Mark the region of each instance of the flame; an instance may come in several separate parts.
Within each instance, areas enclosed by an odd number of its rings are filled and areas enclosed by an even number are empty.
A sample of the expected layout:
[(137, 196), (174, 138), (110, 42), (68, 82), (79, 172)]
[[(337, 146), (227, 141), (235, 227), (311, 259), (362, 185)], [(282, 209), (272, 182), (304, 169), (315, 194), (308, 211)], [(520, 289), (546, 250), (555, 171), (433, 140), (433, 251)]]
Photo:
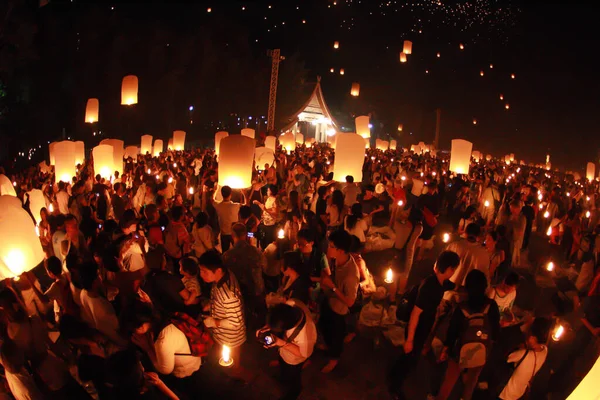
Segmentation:
[(401, 200), (399, 200), (397, 204), (397, 205), (401, 207), (402, 205), (403, 207), (403, 201)]
[(191, 187), (189, 189), (189, 194), (192, 195), (194, 194), (194, 189), (195, 188)]
[(547, 231), (547, 236), (551, 236), (552, 234), (552, 227), (549, 227)]
[(54, 208), (52, 203), (50, 203), (48, 209), (50, 213), (53, 213), (54, 212)]
[(393, 281), (393, 272), (391, 268), (389, 268), (386, 273), (386, 276), (384, 281), (387, 283), (392, 283)]
[(443, 236), (443, 241), (444, 243), (448, 243), (450, 240), (450, 234), (448, 233), (444, 233)]
[(280, 229), (278, 232), (278, 239), (284, 239), (285, 237), (285, 233), (283, 229)]
[(585, 215), (587, 219), (588, 218), (589, 219), (591, 215), (590, 211), (587, 211)]
[(550, 214), (549, 211), (546, 211), (543, 216), (545, 217), (543, 218), (547, 218), (545, 219), (549, 218)]
[(222, 352), (222, 357), (221, 357), (224, 362), (230, 362), (231, 358), (231, 351), (229, 347), (225, 345), (223, 345)]
[(563, 325), (559, 325), (556, 329), (552, 336), (552, 339), (555, 341), (559, 341), (560, 339), (563, 335), (565, 331), (565, 327), (564, 329)]
[(148, 175), (151, 174), (151, 169), (147, 169), (147, 173)]
[(39, 227), (37, 224), (35, 227), (35, 232), (38, 237), (40, 237), (40, 232)]
[(547, 263), (546, 269), (547, 271), (552, 272), (554, 269), (554, 263), (551, 261)]
[(484, 207), (486, 207), (486, 208), (490, 206), (490, 204), (488, 200), (487, 199), (484, 203)]

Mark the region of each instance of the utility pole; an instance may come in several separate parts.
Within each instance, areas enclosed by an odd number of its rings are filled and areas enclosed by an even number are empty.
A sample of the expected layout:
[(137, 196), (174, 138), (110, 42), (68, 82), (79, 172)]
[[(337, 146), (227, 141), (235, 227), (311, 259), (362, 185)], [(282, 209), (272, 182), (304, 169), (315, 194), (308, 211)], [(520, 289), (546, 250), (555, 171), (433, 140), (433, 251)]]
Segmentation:
[(434, 147), (437, 151), (439, 148), (439, 141), (440, 129), (441, 113), (441, 109), (439, 108), (437, 109), (436, 110), (436, 127), (434, 143)]
[(278, 79), (279, 65), (281, 61), (286, 60), (281, 55), (280, 49), (275, 49), (273, 50), (268, 50), (267, 54), (272, 60), (272, 64), (270, 84), (269, 102), (268, 109), (267, 130), (267, 134), (274, 134), (275, 126), (275, 120), (276, 98), (277, 93)]

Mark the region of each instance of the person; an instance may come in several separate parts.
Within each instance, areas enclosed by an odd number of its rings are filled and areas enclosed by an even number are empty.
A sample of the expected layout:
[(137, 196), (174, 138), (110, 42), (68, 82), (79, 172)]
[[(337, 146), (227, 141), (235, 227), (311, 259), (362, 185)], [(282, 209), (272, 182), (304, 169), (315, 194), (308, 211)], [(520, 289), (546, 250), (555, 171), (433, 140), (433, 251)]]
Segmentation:
[(238, 216), (241, 205), (240, 203), (231, 202), (232, 190), (229, 186), (223, 186), (221, 189), (221, 194), (224, 200), (218, 203), (214, 202), (213, 204), (217, 214), (219, 224), (221, 239), (221, 248), (224, 254), (229, 249), (233, 241), (232, 236), (232, 225), (238, 220)]
[(505, 400), (517, 400), (523, 398), (528, 388), (536, 375), (545, 363), (548, 353), (548, 347), (544, 344), (548, 341), (550, 321), (548, 319), (538, 317), (533, 322), (526, 340), (526, 348), (515, 351), (508, 356), (507, 363), (517, 363), (518, 365), (514, 371), (508, 382), (500, 394), (498, 399)]
[(185, 290), (185, 286), (179, 277), (173, 274), (172, 269), (169, 270), (165, 255), (165, 251), (161, 244), (157, 244), (148, 251), (147, 262), (149, 271), (140, 287), (150, 298), (154, 306), (161, 312), (166, 313), (183, 312), (186, 308), (183, 298), (182, 292)]
[(363, 217), (362, 207), (360, 203), (354, 203), (351, 207), (351, 213), (345, 217), (344, 222), (344, 229), (351, 235), (358, 237), (362, 245), (364, 245), (366, 241), (366, 233), (368, 230), (368, 225), (366, 221)]
[(515, 317), (512, 310), (517, 293), (517, 288), (520, 278), (520, 277), (514, 270), (507, 275), (502, 283), (496, 286), (492, 286), (488, 291), (488, 297), (495, 301), (501, 314), (501, 326), (505, 326), (515, 322)]
[(325, 298), (321, 305), (321, 316), (319, 320), (319, 325), (328, 350), (329, 361), (321, 371), (325, 373), (331, 372), (337, 365), (343, 349), (344, 339), (346, 335), (346, 324), (345, 317), (349, 312), (357, 297), (360, 278), (359, 269), (350, 254), (351, 246), (351, 236), (345, 231), (340, 230), (330, 233), (329, 240), (328, 257), (335, 260), (335, 274), (333, 278), (329, 275), (322, 273), (320, 283), (325, 293)]
[(302, 217), (299, 211), (291, 211), (287, 213), (286, 222), (283, 229), (284, 231), (284, 235), (287, 240), (292, 248), (296, 246), (298, 238), (298, 233), (301, 228), (302, 224)]
[(494, 283), (498, 282), (499, 278), (502, 274), (498, 267), (504, 264), (505, 258), (505, 254), (503, 250), (498, 246), (498, 234), (494, 231), (490, 231), (486, 236), (484, 244), (487, 251), (489, 255), (490, 263), (489, 268), (490, 280)]
[(62, 264), (58, 258), (54, 256), (50, 256), (45, 262), (46, 273), (53, 282), (44, 294), (48, 299), (54, 302), (54, 307), (55, 321), (59, 322), (62, 315), (69, 314), (76, 317), (79, 315), (79, 311), (78, 307), (74, 301), (70, 290), (68, 278), (66, 276), (63, 272)]
[(199, 268), (197, 262), (191, 257), (185, 257), (180, 262), (180, 268), (179, 272), (182, 276), (182, 282), (186, 288), (180, 292), (180, 293), (186, 305), (194, 305), (199, 304), (200, 300), (201, 290), (200, 284), (198, 280)]
[(362, 205), (364, 214), (369, 219), (369, 225), (372, 225), (372, 220), (374, 215), (384, 210), (384, 207), (380, 203), (378, 198), (374, 196), (375, 189), (374, 185), (370, 184), (365, 187), (365, 191), (362, 200), (360, 201)]
[(317, 338), (317, 330), (309, 310), (304, 303), (295, 299), (283, 304), (279, 304), (270, 309), (267, 320), (268, 324), (256, 332), (257, 338), (266, 333), (272, 333), (273, 343), (264, 345), (266, 349), (274, 347), (278, 349), (281, 380), (284, 386), (284, 395), (279, 399), (286, 400), (296, 400), (302, 392), (302, 372), (305, 362), (312, 354)]
[(326, 209), (326, 213), (328, 216), (328, 230), (332, 231), (337, 229), (343, 224), (345, 211), (343, 193), (339, 190), (335, 190), (332, 194), (329, 199), (329, 203)]
[(200, 211), (196, 216), (195, 222), (192, 231), (192, 249), (196, 257), (200, 257), (203, 253), (214, 248), (214, 244), (213, 233), (208, 223), (209, 219), (208, 215), (204, 212)]
[(460, 220), (458, 226), (457, 234), (462, 237), (465, 233), (466, 227), (471, 223), (475, 223), (477, 219), (477, 208), (473, 205), (469, 205)]
[(529, 195), (525, 201), (525, 204), (522, 209), (521, 213), (525, 217), (526, 223), (524, 233), (522, 246), (522, 250), (526, 250), (528, 247), (531, 234), (533, 226), (533, 222), (535, 218), (535, 210), (533, 207), (534, 199), (534, 195)]
[(298, 250), (302, 256), (303, 264), (301, 274), (304, 274), (310, 277), (313, 282), (318, 282), (323, 272), (330, 276), (331, 272), (329, 265), (327, 254), (321, 251), (320, 247), (315, 245), (314, 233), (307, 229), (301, 229), (298, 234)]
[(184, 255), (189, 253), (191, 249), (191, 239), (184, 222), (186, 217), (184, 208), (181, 206), (174, 206), (171, 211), (171, 219), (165, 231), (165, 242), (164, 246), (167, 254), (173, 263), (173, 267), (177, 267), (179, 261)]
[(25, 355), (13, 341), (7, 338), (3, 340), (0, 346), (0, 361), (4, 369), (4, 374), (11, 393), (16, 400), (43, 400), (44, 398), (41, 391), (36, 384), (34, 379), (25, 367), (26, 363)]
[(126, 204), (127, 200), (125, 197), (125, 191), (126, 187), (124, 183), (115, 183), (114, 188), (114, 193), (111, 198), (111, 202), (113, 211), (114, 219), (118, 222), (121, 218), (126, 208)]
[[(471, 400), (476, 385), (480, 374), (484, 366), (490, 351), (492, 343), (497, 340), (500, 329), (500, 315), (497, 304), (486, 296), (488, 281), (486, 276), (481, 270), (470, 270), (465, 279), (465, 287), (467, 295), (466, 301), (459, 303), (452, 314), (446, 337), (443, 342), (444, 346), (439, 357), (440, 361), (448, 360), (448, 366), (436, 400), (445, 400), (449, 397), (456, 382), (462, 372), (463, 382), (462, 399)], [(476, 333), (472, 332), (477, 329)]]
[(458, 255), (451, 251), (443, 251), (438, 257), (434, 266), (432, 274), (420, 283), (413, 309), (412, 309), (405, 335), (404, 352), (393, 365), (390, 375), (390, 392), (398, 399), (403, 399), (402, 386), (411, 371), (415, 369), (426, 345), (436, 319), (437, 310), (445, 291), (453, 288), (453, 284), (449, 280), (459, 266), (460, 260)]
[(257, 200), (254, 200), (253, 204), (259, 206), (262, 212), (261, 217), (261, 223), (259, 226), (259, 230), (261, 233), (261, 237), (260, 244), (262, 249), (265, 249), (267, 245), (275, 239), (277, 219), (279, 218), (279, 210), (277, 202), (277, 188), (274, 184), (267, 185), (267, 198), (264, 204)]
[(302, 269), (302, 257), (300, 253), (295, 251), (289, 251), (284, 253), (283, 258), (283, 265), (281, 269), (283, 276), (281, 288), (279, 292), (283, 298), (288, 299), (294, 298), (299, 300), (304, 304), (308, 304), (310, 299), (309, 295), (309, 291), (311, 284), (310, 278), (306, 275), (300, 273)]
[(354, 181), (354, 177), (349, 175), (345, 177), (346, 183), (345, 187), (343, 188), (344, 202), (345, 206), (349, 208), (353, 206), (357, 202), (358, 198), (361, 193), (361, 189)]
[(512, 265), (516, 267), (521, 266), (521, 250), (523, 246), (523, 241), (527, 223), (526, 218), (521, 212), (522, 206), (520, 200), (512, 200), (509, 206), (510, 210), (510, 216), (506, 225), (507, 227), (508, 236), (511, 241)]
[(263, 271), (263, 280), (265, 284), (265, 293), (276, 293), (280, 286), (283, 258), (284, 253), (289, 249), (289, 242), (285, 239), (277, 239), (266, 247), (263, 253), (266, 261), (265, 268)]
[(67, 184), (62, 181), (58, 181), (58, 187), (59, 191), (56, 195), (56, 199), (58, 207), (59, 212), (64, 215), (70, 214), (68, 205), (69, 201), (69, 195), (67, 192)]
[(489, 267), (490, 263), (489, 256), (485, 248), (482, 247), (478, 241), (481, 233), (481, 228), (476, 223), (470, 223), (466, 229), (466, 239), (462, 238), (449, 244), (446, 249), (457, 253), (461, 259), (460, 266), (456, 269), (455, 273), (450, 280), (455, 283), (458, 287), (463, 285), (467, 275), (473, 269), (482, 271), (489, 281)]

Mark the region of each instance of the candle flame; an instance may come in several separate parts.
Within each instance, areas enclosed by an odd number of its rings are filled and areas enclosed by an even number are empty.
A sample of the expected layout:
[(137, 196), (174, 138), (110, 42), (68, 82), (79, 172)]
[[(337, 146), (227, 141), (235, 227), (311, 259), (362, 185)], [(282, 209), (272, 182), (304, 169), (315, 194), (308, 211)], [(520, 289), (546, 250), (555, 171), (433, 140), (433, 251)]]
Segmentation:
[(547, 231), (547, 236), (551, 236), (552, 234), (552, 227), (549, 227)]
[(147, 172), (147, 174), (151, 174), (151, 169), (148, 169)]
[(565, 329), (563, 326), (564, 325), (559, 325), (556, 329), (552, 336), (552, 339), (555, 341), (559, 341), (562, 336), (563, 336)]
[(16, 187), (17, 185), (16, 181), (13, 181), (13, 186)]
[(489, 207), (490, 204), (488, 200), (487, 199), (484, 203), (484, 207), (487, 207), (485, 208)]
[(191, 187), (189, 189), (189, 194), (192, 195), (194, 194), (194, 189), (195, 188)]
[(230, 362), (231, 358), (231, 351), (229, 347), (225, 345), (224, 345), (222, 349), (222, 360), (225, 362)]
[(53, 213), (54, 212), (54, 208), (52, 203), (50, 203), (48, 208), (50, 213)]
[(168, 183), (172, 183), (173, 182), (173, 178), (171, 177), (168, 178)]
[(35, 227), (35, 232), (38, 237), (40, 237), (40, 232), (39, 227), (37, 224)]
[(444, 233), (443, 236), (443, 241), (444, 243), (448, 243), (450, 240), (450, 234), (448, 233)]
[(550, 263), (549, 261), (546, 267), (546, 269), (548, 272), (552, 272), (554, 269), (554, 264), (551, 260)]
[(544, 214), (544, 218), (547, 218), (545, 219), (549, 218), (550, 214), (549, 211), (546, 211)]
[(585, 215), (587, 219), (588, 218), (589, 219), (591, 215), (590, 211), (587, 211)]
[(177, 168), (177, 163), (174, 163), (173, 166), (175, 168)]
[(278, 232), (278, 239), (284, 239), (285, 237), (285, 233), (283, 229), (280, 229)]
[(403, 206), (403, 201), (401, 200), (400, 201), (399, 200), (397, 204), (399, 205), (397, 206)]
[(386, 273), (386, 276), (384, 281), (387, 283), (392, 283), (393, 281), (393, 272), (391, 268), (389, 268)]

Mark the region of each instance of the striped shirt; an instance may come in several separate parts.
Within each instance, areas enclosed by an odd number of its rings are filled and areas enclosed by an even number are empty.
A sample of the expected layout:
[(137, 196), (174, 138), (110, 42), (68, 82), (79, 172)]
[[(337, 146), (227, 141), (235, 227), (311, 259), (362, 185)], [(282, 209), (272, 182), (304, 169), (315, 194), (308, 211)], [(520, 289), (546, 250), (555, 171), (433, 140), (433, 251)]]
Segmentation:
[(225, 274), (221, 280), (213, 285), (210, 296), (211, 316), (216, 320), (227, 320), (231, 324), (236, 328), (222, 327), (213, 328), (213, 338), (217, 343), (234, 348), (238, 347), (246, 341), (246, 331), (241, 289), (233, 273), (229, 271)]

